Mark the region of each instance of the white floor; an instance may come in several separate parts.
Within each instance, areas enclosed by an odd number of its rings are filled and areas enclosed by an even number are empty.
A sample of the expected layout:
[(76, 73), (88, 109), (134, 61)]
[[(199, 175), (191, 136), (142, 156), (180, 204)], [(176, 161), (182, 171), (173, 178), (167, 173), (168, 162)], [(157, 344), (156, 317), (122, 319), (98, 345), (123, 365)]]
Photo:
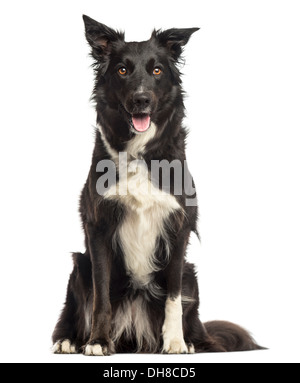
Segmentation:
[(56, 355), (51, 353), (49, 349), (36, 349), (34, 341), (26, 345), (25, 349), (16, 344), (7, 347), (3, 347), (1, 351), (1, 362), (43, 363), (104, 363), (108, 364), (119, 363), (193, 363), (300, 363), (300, 356), (298, 351), (291, 349), (287, 350), (269, 350), (245, 352), (223, 353), (185, 355), (162, 355), (140, 354), (117, 354), (106, 357), (87, 357), (80, 354), (76, 355)]

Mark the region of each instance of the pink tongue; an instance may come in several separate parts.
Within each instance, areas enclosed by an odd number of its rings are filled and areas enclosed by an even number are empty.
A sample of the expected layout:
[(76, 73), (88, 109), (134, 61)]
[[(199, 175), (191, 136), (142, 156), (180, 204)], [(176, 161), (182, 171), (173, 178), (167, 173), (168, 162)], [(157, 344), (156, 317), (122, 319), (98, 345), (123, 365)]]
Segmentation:
[(150, 117), (149, 115), (146, 115), (142, 116), (132, 116), (132, 120), (134, 127), (137, 131), (142, 132), (146, 131), (150, 126)]

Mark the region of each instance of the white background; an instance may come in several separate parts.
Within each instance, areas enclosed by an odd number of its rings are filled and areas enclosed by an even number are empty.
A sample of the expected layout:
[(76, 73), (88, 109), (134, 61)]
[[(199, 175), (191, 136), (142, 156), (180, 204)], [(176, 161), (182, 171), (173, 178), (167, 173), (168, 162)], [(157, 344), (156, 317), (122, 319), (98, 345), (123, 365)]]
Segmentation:
[[(299, 175), (300, 153), (300, 49), (299, 1), (212, 1), (171, 0), (157, 1), (55, 1), (11, 0), (0, 4), (0, 69), (1, 263), (0, 279), (1, 307), (1, 361), (40, 362), (262, 362), (299, 362), (299, 327), (300, 184)], [(203, 354), (182, 356), (148, 355), (117, 355), (105, 358), (51, 355), (51, 335), (64, 301), (67, 281), (72, 268), (70, 251), (84, 251), (82, 231), (78, 213), (78, 198), (89, 169), (93, 145), (95, 114), (89, 99), (92, 89), (93, 74), (81, 16), (84, 13), (112, 27), (126, 31), (127, 41), (148, 39), (153, 28), (200, 27), (185, 50), (184, 87), (188, 95), (186, 100), (187, 116), (185, 123), (190, 130), (187, 149), (189, 165), (195, 179), (199, 197), (201, 245), (193, 238), (188, 257), (197, 264), (201, 299), (201, 320), (224, 319), (236, 322), (249, 329), (260, 344), (269, 347), (269, 351), (220, 354)]]

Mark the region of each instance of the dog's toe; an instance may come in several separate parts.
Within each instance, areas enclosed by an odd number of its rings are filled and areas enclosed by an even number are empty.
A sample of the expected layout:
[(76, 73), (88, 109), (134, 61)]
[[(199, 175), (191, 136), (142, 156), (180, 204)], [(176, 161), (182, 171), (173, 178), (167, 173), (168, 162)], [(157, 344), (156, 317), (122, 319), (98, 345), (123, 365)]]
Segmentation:
[(187, 345), (188, 349), (188, 353), (190, 354), (194, 354), (195, 352), (195, 348), (193, 344), (191, 343), (190, 343)]
[(165, 341), (163, 349), (163, 353), (174, 354), (183, 354), (188, 353), (188, 349), (185, 343), (182, 339), (178, 338), (175, 338), (168, 340), (169, 339), (165, 340)]
[(54, 344), (52, 348), (52, 352), (56, 354), (73, 354), (77, 352), (75, 344), (72, 344), (70, 340), (69, 339), (65, 339), (61, 341), (58, 341)]
[(93, 345), (87, 344), (84, 350), (84, 355), (89, 356), (104, 356), (102, 348), (100, 344), (95, 344)]
[(89, 356), (105, 356), (110, 355), (109, 351), (107, 346), (102, 346), (98, 343), (94, 343), (96, 344), (87, 344), (84, 349), (84, 355)]

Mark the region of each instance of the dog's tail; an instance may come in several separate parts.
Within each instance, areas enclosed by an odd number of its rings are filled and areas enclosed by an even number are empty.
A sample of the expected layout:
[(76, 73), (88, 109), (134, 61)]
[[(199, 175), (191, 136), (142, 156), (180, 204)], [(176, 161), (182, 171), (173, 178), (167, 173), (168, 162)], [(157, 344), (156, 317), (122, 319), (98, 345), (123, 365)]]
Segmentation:
[(261, 350), (266, 348), (258, 345), (247, 330), (233, 323), (225, 321), (210, 321), (203, 324), (208, 334), (212, 341), (212, 349), (206, 351), (218, 351), (223, 352), (238, 351)]

